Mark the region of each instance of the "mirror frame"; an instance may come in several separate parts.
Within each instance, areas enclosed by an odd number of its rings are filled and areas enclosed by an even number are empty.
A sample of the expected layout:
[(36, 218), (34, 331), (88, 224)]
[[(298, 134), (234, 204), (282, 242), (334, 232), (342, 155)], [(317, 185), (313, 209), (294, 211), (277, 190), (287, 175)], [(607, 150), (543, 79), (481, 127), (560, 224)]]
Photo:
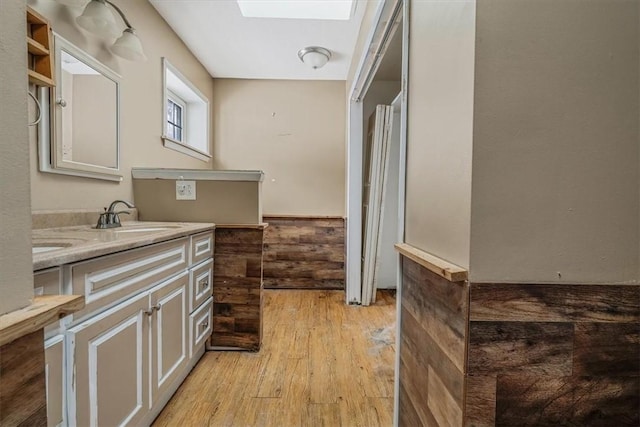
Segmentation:
[[(39, 168), (41, 172), (53, 173), (122, 182), (123, 178), (120, 169), (121, 162), (120, 155), (120, 103), (121, 97), (120, 90), (121, 76), (82, 50), (54, 32), (55, 65), (56, 87), (41, 87), (38, 91), (38, 96), (42, 111), (41, 118), (38, 128)], [(62, 51), (73, 56), (97, 71), (102, 75), (115, 83), (116, 87), (116, 167), (110, 167), (71, 161), (63, 159), (61, 135), (61, 115), (59, 111), (62, 107), (54, 101), (61, 98), (58, 76), (62, 75), (61, 70), (62, 66), (61, 62)]]

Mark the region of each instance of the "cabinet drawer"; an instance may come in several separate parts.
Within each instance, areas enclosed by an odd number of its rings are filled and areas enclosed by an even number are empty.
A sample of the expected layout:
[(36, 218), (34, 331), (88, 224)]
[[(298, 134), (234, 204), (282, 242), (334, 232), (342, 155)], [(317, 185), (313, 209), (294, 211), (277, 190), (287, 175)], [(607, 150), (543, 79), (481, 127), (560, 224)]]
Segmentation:
[(190, 359), (193, 355), (200, 346), (204, 345), (212, 330), (212, 313), (213, 299), (211, 296), (207, 301), (194, 312), (190, 316), (189, 325), (190, 323)]
[(194, 265), (213, 256), (214, 246), (214, 235), (213, 231), (206, 232), (191, 236), (190, 257), (190, 265)]
[[(35, 272), (33, 277), (34, 283), (34, 296), (47, 295), (59, 295), (63, 293), (61, 287), (61, 270), (58, 266), (50, 269), (42, 270)], [(45, 340), (55, 335), (59, 328), (59, 321), (55, 321), (45, 326)]]
[(58, 295), (63, 293), (61, 289), (61, 269), (58, 267), (34, 272), (34, 295), (38, 296), (43, 295)]
[(180, 239), (131, 250), (70, 265), (70, 270), (73, 294), (84, 295), (86, 303), (84, 309), (74, 314), (74, 322), (95, 310), (105, 307), (133, 293), (159, 283), (181, 271), (186, 270), (188, 263), (188, 252), (189, 238), (185, 237)]
[(210, 297), (212, 296), (213, 272), (213, 260), (209, 258), (209, 260), (192, 269), (190, 272), (190, 305), (189, 310), (190, 312), (194, 310)]

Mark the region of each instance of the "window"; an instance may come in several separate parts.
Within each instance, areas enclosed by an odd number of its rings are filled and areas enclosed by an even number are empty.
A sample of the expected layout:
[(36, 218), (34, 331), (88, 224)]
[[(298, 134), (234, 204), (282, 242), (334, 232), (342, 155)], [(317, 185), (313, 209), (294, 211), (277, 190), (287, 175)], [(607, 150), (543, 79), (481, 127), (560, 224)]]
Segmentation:
[(183, 124), (185, 122), (184, 117), (187, 104), (174, 94), (169, 91), (167, 99), (167, 117), (166, 122), (167, 126), (166, 131), (166, 136), (178, 142), (183, 142), (184, 129)]
[(163, 135), (164, 146), (204, 161), (209, 161), (210, 157), (209, 124), (210, 120), (208, 99), (165, 58), (163, 58), (164, 84)]

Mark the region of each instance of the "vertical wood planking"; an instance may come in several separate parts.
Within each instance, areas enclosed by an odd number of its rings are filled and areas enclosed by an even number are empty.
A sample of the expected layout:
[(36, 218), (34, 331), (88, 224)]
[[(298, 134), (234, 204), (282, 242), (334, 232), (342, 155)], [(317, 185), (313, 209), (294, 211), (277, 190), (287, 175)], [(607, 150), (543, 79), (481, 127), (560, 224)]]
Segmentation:
[(266, 216), (262, 219), (270, 225), (265, 229), (264, 262), (264, 288), (317, 289), (344, 289), (345, 281), (345, 219), (340, 217), (294, 217)]
[(214, 256), (214, 265), (213, 296), (214, 302), (213, 331), (210, 341), (211, 346), (230, 347), (254, 351), (260, 350), (262, 331), (262, 262), (263, 228), (226, 228), (222, 227), (216, 227), (216, 240)]

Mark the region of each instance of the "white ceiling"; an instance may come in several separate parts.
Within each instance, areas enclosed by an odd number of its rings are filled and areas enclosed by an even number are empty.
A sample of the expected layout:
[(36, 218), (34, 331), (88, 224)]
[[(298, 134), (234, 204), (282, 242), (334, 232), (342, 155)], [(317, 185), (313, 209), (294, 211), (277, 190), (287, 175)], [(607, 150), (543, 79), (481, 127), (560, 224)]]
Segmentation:
[[(349, 21), (331, 20), (255, 18), (243, 18), (236, 0), (148, 0), (206, 68), (213, 77), (221, 78), (274, 79), (318, 80), (346, 80), (367, 0), (357, 0), (352, 17)], [(323, 68), (314, 70), (301, 62), (297, 56), (297, 51), (308, 46), (319, 46), (329, 49), (332, 53), (331, 59)]]

